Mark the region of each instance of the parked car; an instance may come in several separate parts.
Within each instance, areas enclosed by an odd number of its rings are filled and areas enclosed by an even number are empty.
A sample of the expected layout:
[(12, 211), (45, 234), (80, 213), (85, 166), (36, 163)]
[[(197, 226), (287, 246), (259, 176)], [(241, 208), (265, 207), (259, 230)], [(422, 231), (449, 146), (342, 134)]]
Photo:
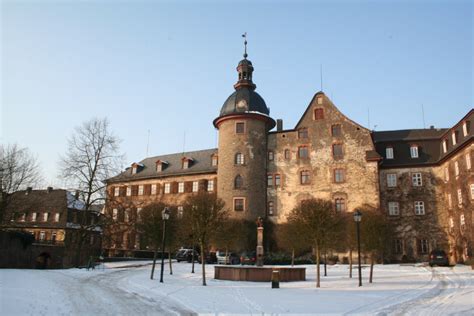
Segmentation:
[(430, 253), (429, 260), (429, 264), (432, 268), (434, 265), (441, 266), (449, 266), (449, 260), (447, 254), (442, 250), (434, 250)]
[[(217, 259), (216, 252), (209, 252), (207, 253), (206, 254), (206, 261), (205, 259), (206, 264), (213, 264), (217, 263)], [(197, 262), (202, 263), (202, 258), (200, 254)]]
[(224, 251), (218, 251), (216, 252), (217, 262), (219, 264), (228, 264), (235, 265), (240, 263), (240, 256), (237, 254), (233, 252), (228, 252), (228, 254), (226, 257), (226, 252)]
[(249, 252), (245, 251), (244, 253), (243, 251), (240, 257), (240, 264), (243, 265), (247, 264), (250, 265), (254, 265), (256, 262), (256, 252), (254, 251)]
[[(193, 250), (191, 249), (179, 249), (175, 256), (177, 262), (185, 261), (191, 263), (192, 261), (193, 254)], [(199, 254), (195, 249), (194, 251), (194, 260), (197, 261), (198, 259)]]

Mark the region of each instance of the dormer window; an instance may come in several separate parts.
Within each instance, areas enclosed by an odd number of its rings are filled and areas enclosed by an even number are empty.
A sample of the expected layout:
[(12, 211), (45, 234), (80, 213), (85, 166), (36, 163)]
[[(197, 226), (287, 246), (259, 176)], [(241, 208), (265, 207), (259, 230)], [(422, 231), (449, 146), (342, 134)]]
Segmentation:
[(218, 164), (218, 157), (216, 154), (211, 157), (211, 162), (212, 166), (217, 166)]
[(136, 174), (137, 172), (137, 166), (135, 165), (133, 166), (132, 167), (132, 174)]
[(456, 145), (458, 141), (458, 132), (456, 131), (455, 130), (452, 134), (452, 141), (453, 145)]
[(443, 153), (446, 153), (448, 149), (448, 141), (449, 140), (445, 139), (443, 141), (442, 147), (443, 145)]
[(419, 156), (418, 149), (418, 145), (411, 145), (410, 148), (410, 152), (411, 158), (418, 158)]
[(183, 157), (182, 160), (182, 169), (187, 169), (191, 167), (193, 160), (192, 158), (187, 157)]
[(156, 163), (156, 171), (159, 172), (163, 171), (167, 167), (168, 163), (169, 162), (158, 160)]
[(393, 147), (386, 147), (386, 159), (394, 159), (394, 154)]
[(133, 163), (131, 166), (131, 175), (136, 174), (144, 167), (143, 164), (139, 163)]
[(462, 126), (463, 132), (463, 136), (468, 136), (470, 127), (470, 122), (468, 121), (464, 121)]

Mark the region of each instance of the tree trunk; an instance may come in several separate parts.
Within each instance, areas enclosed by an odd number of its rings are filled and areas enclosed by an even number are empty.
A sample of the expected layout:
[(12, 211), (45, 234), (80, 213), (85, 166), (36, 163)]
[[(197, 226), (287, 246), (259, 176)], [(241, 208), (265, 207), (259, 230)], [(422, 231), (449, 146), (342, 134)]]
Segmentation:
[(150, 279), (152, 279), (153, 280), (155, 268), (157, 256), (157, 246), (155, 246), (153, 261), (151, 273)]
[(325, 252), (324, 257), (324, 276), (327, 276), (327, 252)]
[(171, 249), (169, 247), (168, 252), (169, 250), (169, 254), (168, 258), (169, 256), (169, 261), (170, 275), (174, 274), (173, 273), (172, 266)]
[(192, 253), (192, 269), (191, 273), (195, 273), (195, 251), (194, 242), (193, 240)]
[(225, 264), (229, 264), (231, 263), (227, 261), (229, 260), (230, 261), (228, 257), (228, 249), (226, 246), (225, 251)]
[(353, 262), (353, 258), (352, 249), (350, 249), (349, 252), (349, 278), (352, 278), (352, 272)]
[(292, 252), (292, 257), (291, 261), (292, 259), (291, 263), (292, 267), (294, 266), (295, 256), (295, 251), (293, 247)]
[(373, 276), (374, 260), (374, 256), (375, 258), (373, 251), (371, 254), (371, 263), (370, 270), (369, 283), (372, 283)]
[(319, 247), (316, 247), (316, 264), (317, 272), (316, 287), (319, 288), (320, 286), (320, 252)]
[[(202, 270), (202, 274), (203, 286), (204, 286), (208, 285), (206, 283), (205, 266), (205, 260), (201, 260)], [(200, 248), (201, 246), (201, 258), (203, 258), (204, 254), (204, 243), (201, 243)]]

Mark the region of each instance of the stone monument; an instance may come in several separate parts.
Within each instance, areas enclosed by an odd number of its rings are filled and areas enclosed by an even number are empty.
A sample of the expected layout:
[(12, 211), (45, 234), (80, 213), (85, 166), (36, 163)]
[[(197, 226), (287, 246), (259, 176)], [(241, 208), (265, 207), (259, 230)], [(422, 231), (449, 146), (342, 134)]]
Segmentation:
[(263, 219), (260, 217), (258, 217), (257, 222), (257, 238), (256, 259), (256, 266), (261, 267), (263, 266), (264, 258), (263, 237), (263, 233), (264, 229), (263, 224)]

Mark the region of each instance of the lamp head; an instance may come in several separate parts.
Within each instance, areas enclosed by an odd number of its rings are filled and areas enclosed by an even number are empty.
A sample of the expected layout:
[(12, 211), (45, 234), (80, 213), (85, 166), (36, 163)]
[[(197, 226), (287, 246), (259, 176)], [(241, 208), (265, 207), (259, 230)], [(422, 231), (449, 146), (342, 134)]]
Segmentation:
[(357, 222), (361, 222), (362, 214), (359, 210), (356, 210), (354, 213), (354, 221)]

